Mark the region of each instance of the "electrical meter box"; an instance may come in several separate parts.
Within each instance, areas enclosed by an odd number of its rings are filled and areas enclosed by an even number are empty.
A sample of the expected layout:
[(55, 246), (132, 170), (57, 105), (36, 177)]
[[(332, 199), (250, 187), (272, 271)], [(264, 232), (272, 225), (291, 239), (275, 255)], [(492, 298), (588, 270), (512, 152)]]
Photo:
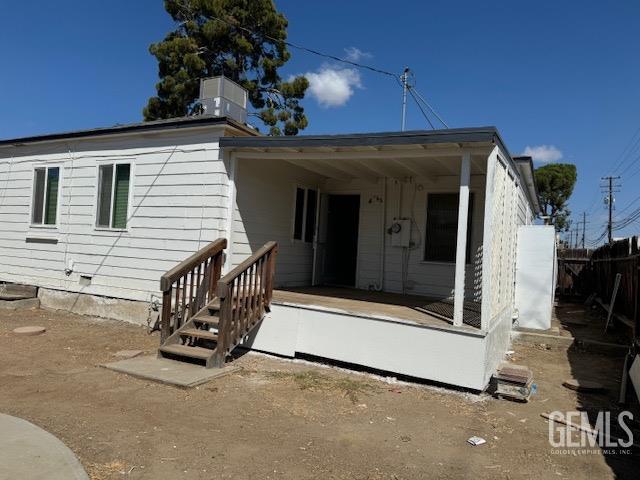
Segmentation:
[(411, 219), (396, 219), (392, 225), (390, 229), (391, 233), (391, 245), (395, 247), (409, 247), (411, 239)]

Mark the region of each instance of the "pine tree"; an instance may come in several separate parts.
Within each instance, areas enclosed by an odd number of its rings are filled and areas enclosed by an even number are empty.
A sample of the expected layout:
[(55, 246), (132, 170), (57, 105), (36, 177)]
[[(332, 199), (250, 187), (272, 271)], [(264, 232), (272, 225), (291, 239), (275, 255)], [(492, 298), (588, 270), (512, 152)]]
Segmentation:
[(307, 78), (300, 76), (284, 81), (277, 72), (291, 57), (285, 43), (288, 23), (285, 17), (277, 11), (272, 0), (164, 0), (165, 8), (176, 23), (176, 29), (168, 34), (163, 41), (150, 45), (150, 52), (158, 59), (160, 81), (156, 84), (157, 96), (151, 97), (143, 111), (145, 120), (172, 118), (198, 113), (200, 107), (197, 102), (200, 78), (223, 75), (247, 88), (250, 103), (258, 117), (268, 126), (270, 135), (295, 135), (307, 126), (307, 120), (300, 102), (308, 86)]

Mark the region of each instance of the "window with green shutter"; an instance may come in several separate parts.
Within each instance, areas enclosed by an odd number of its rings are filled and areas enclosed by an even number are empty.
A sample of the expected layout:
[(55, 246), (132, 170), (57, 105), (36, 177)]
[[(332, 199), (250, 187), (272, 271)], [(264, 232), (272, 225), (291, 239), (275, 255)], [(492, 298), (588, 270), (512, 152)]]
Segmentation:
[(32, 225), (56, 225), (57, 221), (57, 214), (60, 167), (38, 167), (34, 169), (34, 180), (32, 206)]
[(96, 223), (97, 226), (103, 228), (126, 229), (127, 225), (128, 207), (130, 180), (130, 164), (124, 163), (102, 165), (99, 167), (98, 192), (98, 199)]

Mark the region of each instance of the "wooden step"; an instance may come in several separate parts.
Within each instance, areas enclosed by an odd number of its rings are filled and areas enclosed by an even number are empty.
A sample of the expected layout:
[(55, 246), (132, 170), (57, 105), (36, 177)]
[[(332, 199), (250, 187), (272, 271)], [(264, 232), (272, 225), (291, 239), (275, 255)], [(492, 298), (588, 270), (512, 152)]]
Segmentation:
[(170, 345), (162, 346), (158, 349), (163, 353), (167, 353), (172, 355), (183, 356), (203, 360), (207, 360), (213, 354), (213, 350), (207, 348), (186, 346), (184, 345), (172, 344)]
[(192, 317), (192, 320), (197, 323), (202, 324), (207, 324), (211, 327), (218, 330), (218, 326), (219, 320), (218, 316), (208, 315), (204, 314), (200, 314), (200, 315)]
[(216, 313), (219, 312), (220, 308), (220, 299), (216, 298), (207, 305), (208, 310), (212, 313)]
[(213, 341), (217, 341), (218, 337), (217, 333), (214, 333), (207, 330), (192, 328), (187, 328), (178, 331), (181, 336), (186, 336), (200, 338)]

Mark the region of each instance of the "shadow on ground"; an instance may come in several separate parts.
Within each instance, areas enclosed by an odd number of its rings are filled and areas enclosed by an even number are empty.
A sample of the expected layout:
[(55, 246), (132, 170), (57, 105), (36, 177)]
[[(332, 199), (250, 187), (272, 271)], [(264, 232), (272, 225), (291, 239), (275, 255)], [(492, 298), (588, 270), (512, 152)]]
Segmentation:
[[(573, 378), (580, 383), (597, 382), (607, 390), (600, 392), (577, 391), (576, 410), (586, 413), (593, 429), (598, 423), (598, 416), (610, 411), (611, 421), (610, 436), (626, 440), (628, 436), (618, 423), (618, 414), (629, 410), (633, 415), (633, 421), (624, 422), (633, 430), (635, 443), (640, 442), (640, 410), (633, 388), (630, 384), (626, 395), (627, 403), (623, 405), (619, 403), (620, 389), (626, 351), (624, 347), (631, 344), (631, 336), (620, 325), (612, 325), (605, 334), (606, 315), (600, 308), (587, 306), (575, 299), (560, 300), (556, 309), (553, 323), (559, 330), (560, 336), (571, 336), (577, 341), (566, 351)], [(638, 450), (607, 446), (603, 443), (600, 448), (616, 479), (638, 479)]]

